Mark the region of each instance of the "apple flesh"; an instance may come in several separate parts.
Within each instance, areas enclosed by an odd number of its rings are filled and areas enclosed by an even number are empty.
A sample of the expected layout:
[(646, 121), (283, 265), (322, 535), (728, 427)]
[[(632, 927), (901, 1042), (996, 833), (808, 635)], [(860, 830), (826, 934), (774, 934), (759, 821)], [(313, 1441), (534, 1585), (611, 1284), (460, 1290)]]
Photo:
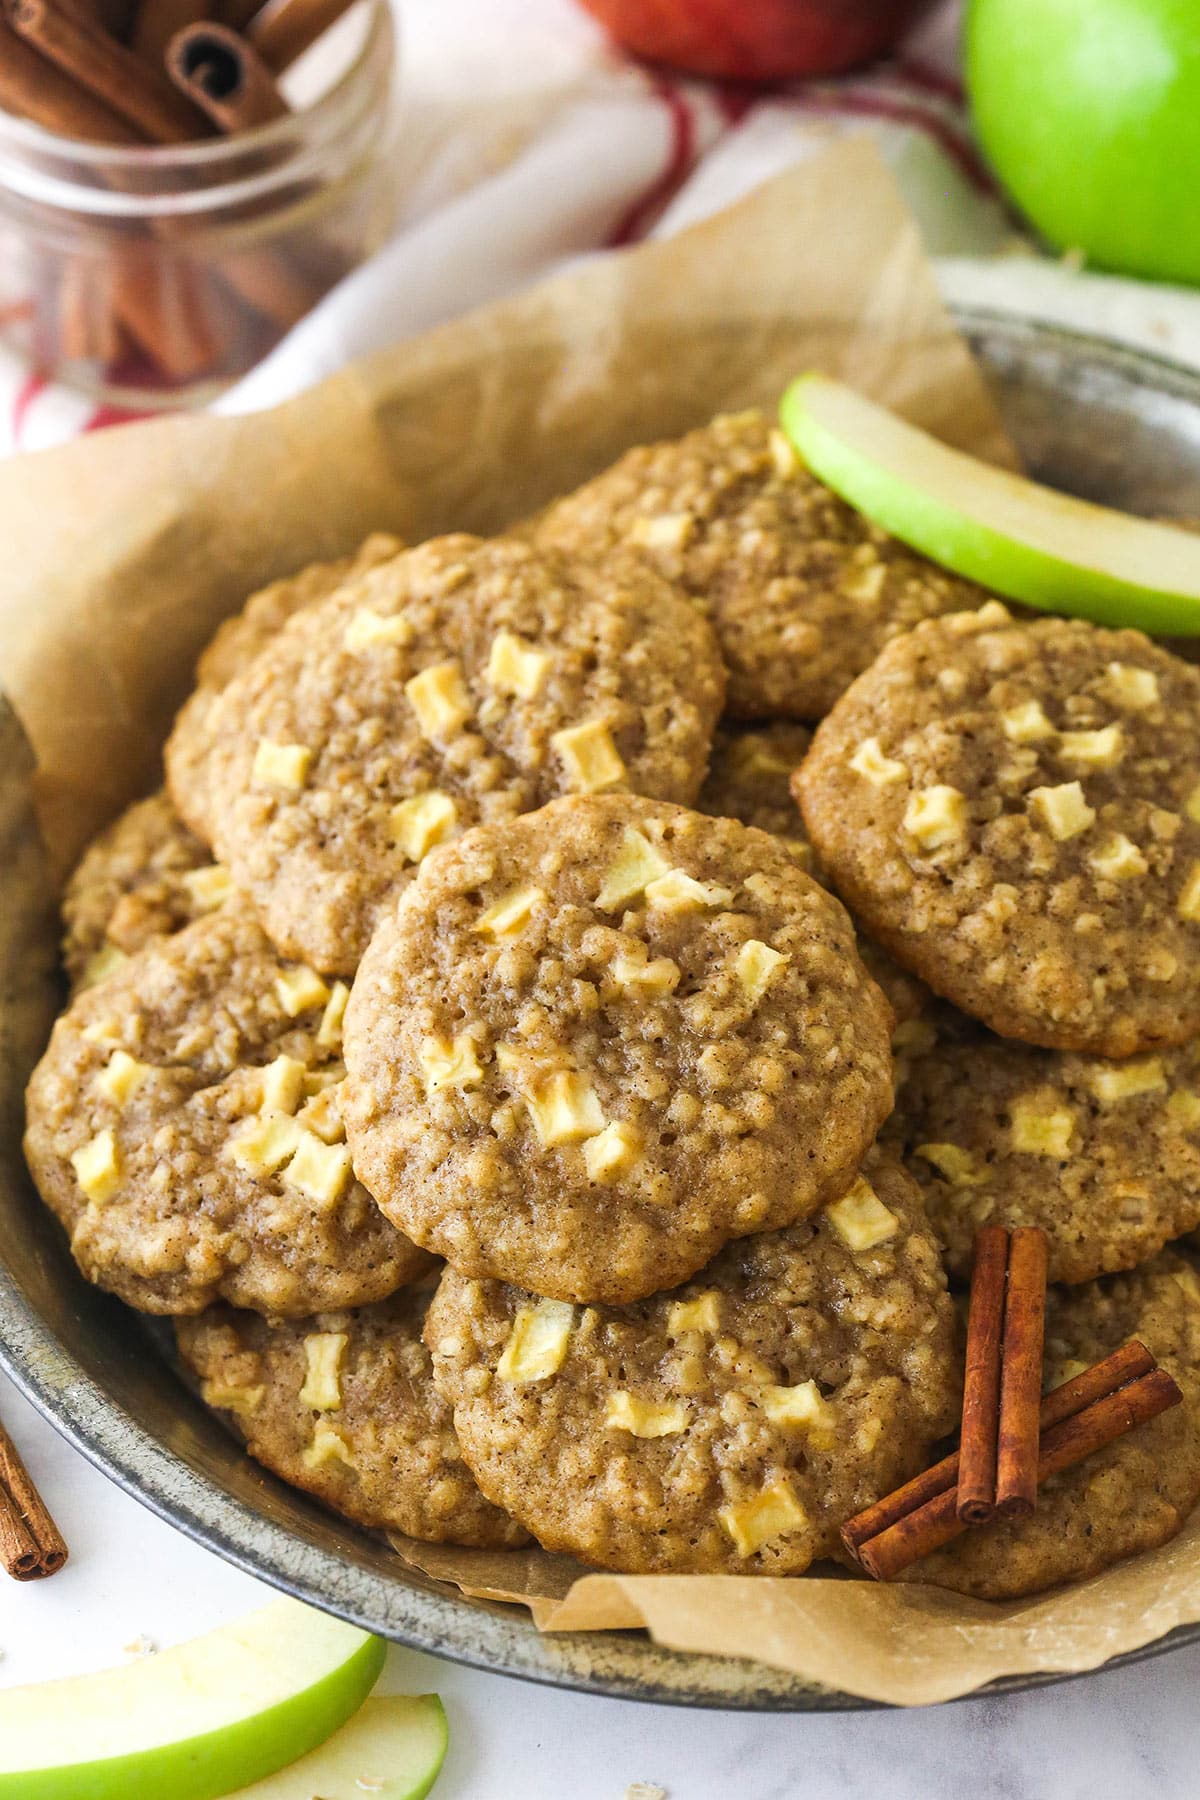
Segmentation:
[(317, 1795), (324, 1800), (408, 1800), (424, 1800), (440, 1771), (448, 1743), (446, 1717), (440, 1701), (434, 1694), (414, 1697), (384, 1697), (368, 1699), (357, 1713), (327, 1743), (281, 1772), (229, 1796), (229, 1800), (298, 1800)]
[(955, 451), (844, 385), (816, 374), (794, 381), (782, 399), (780, 417), (785, 432), (812, 473), (868, 518), (934, 561), (996, 593), (1042, 610), (1076, 615), (1099, 623), (1179, 636), (1200, 636), (1200, 535), (1081, 501)]
[(862, 64), (889, 50), (928, 7), (932, 0), (582, 0), (582, 4), (624, 47), (643, 59), (700, 75), (737, 81), (760, 82), (834, 73)]
[(965, 23), (965, 71), (975, 127), (988, 159), (1015, 202), (1056, 249), (1081, 249), (1096, 266), (1162, 281), (1200, 283), (1200, 210), (1196, 203), (1196, 173), (1200, 165), (1200, 7), (1195, 0), (972, 0)]
[(132, 1664), (90, 1675), (0, 1692), (0, 1800), (214, 1800), (278, 1770), (329, 1738), (361, 1705), (380, 1673), (387, 1649), (381, 1640), (292, 1600), (280, 1600), (231, 1625)]

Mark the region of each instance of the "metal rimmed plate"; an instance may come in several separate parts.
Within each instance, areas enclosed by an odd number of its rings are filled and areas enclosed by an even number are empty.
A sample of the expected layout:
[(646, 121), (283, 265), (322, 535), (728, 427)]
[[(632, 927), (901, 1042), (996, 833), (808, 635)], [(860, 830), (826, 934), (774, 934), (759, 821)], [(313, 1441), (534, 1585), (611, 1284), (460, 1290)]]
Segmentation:
[[(698, 1706), (795, 1711), (852, 1709), (868, 1703), (747, 1661), (663, 1652), (637, 1632), (539, 1636), (522, 1610), (482, 1604), (412, 1573), (373, 1537), (343, 1524), (250, 1464), (220, 1426), (180, 1385), (144, 1322), (81, 1281), (60, 1233), (31, 1190), (20, 1153), (23, 1079), (42, 1048), (57, 999), (53, 966), (55, 927), (25, 808), (21, 732), (0, 713), (0, 1322), (0, 1363), (63, 1434), (117, 1483), (171, 1523), (236, 1564), (284, 1590), (405, 1644), (496, 1671), (590, 1692)], [(1162, 360), (1062, 330), (981, 313), (963, 313), (959, 319), (994, 386), (1007, 423), (1033, 474), (1077, 493), (1144, 512), (1200, 515), (1200, 377)], [(1200, 1627), (1187, 1627), (1121, 1661), (1133, 1661), (1200, 1638)], [(1022, 1677), (999, 1686), (1022, 1689), (1056, 1677)]]

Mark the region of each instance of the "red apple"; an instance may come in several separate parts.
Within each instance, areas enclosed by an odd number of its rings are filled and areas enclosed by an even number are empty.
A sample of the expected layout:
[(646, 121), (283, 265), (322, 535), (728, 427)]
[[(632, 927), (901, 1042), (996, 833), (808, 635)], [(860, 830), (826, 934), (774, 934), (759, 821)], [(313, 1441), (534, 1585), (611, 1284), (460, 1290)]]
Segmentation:
[(742, 81), (777, 81), (793, 77), (832, 74), (865, 62), (888, 50), (929, 6), (931, 0), (582, 0), (582, 4), (623, 46), (640, 57), (700, 75)]

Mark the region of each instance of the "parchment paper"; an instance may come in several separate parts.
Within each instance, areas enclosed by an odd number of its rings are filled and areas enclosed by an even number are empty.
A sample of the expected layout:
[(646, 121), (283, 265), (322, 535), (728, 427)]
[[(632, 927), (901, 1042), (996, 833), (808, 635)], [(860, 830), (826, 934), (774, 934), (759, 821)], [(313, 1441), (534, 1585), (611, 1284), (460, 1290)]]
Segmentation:
[[(774, 403), (788, 378), (810, 366), (841, 376), (957, 445), (1002, 462), (1013, 459), (979, 375), (941, 308), (915, 227), (876, 152), (864, 141), (843, 142), (682, 237), (610, 258), (358, 365), (279, 410), (247, 418), (189, 417), (122, 429), (0, 467), (0, 672), (37, 756), (36, 793), (47, 844), (60, 869), (115, 809), (156, 780), (159, 748), (201, 648), (218, 621), (257, 586), (308, 561), (348, 550), (372, 529), (388, 527), (413, 540), (446, 528), (492, 531), (598, 470), (629, 444), (682, 430), (725, 408)], [(853, 1693), (909, 1705), (949, 1698), (1009, 1672), (1083, 1670), (1200, 1616), (1200, 1514), (1174, 1544), (1054, 1597), (1000, 1607), (916, 1587), (883, 1588), (847, 1578), (621, 1577), (592, 1574), (541, 1552), (490, 1555), (399, 1543), (411, 1564), (472, 1594), (523, 1603), (543, 1631), (644, 1627), (668, 1647), (754, 1657)]]

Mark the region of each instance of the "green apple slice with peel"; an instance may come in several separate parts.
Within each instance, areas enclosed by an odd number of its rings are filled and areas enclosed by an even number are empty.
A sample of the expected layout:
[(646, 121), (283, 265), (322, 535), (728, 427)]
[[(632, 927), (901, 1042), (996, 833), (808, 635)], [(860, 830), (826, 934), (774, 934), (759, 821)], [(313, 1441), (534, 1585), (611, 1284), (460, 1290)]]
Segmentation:
[(999, 594), (1039, 609), (1076, 615), (1104, 625), (1135, 626), (1151, 633), (1200, 636), (1200, 535), (1078, 500), (952, 449), (844, 385), (815, 373), (794, 380), (782, 398), (780, 414), (784, 431), (807, 466), (823, 482), (871, 520), (939, 564)]
[(441, 1701), (434, 1695), (372, 1698), (327, 1743), (284, 1770), (230, 1796), (229, 1800), (380, 1800), (424, 1800), (440, 1771), (449, 1739)]
[(235, 1623), (137, 1662), (94, 1674), (0, 1692), (0, 1800), (216, 1800), (297, 1760), (330, 1737), (361, 1705), (380, 1673), (387, 1649), (381, 1640), (293, 1600), (280, 1600)]

